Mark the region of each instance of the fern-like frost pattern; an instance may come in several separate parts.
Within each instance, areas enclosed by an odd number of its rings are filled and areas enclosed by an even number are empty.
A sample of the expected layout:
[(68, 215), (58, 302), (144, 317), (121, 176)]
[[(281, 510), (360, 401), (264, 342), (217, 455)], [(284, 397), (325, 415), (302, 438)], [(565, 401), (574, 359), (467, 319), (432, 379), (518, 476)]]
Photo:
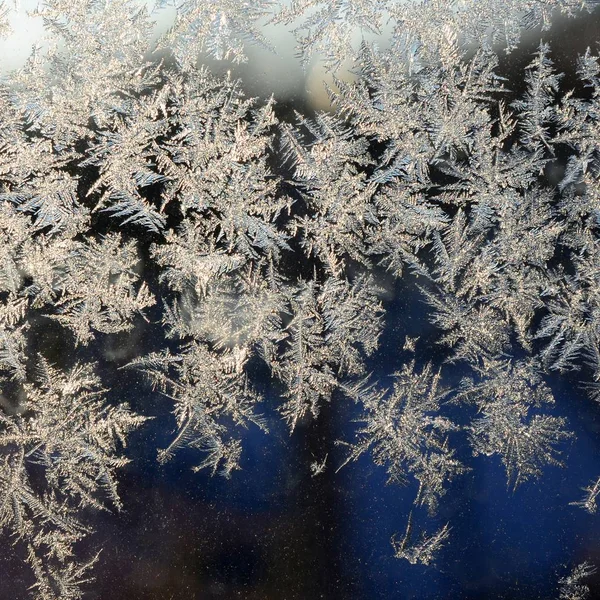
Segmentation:
[[(31, 597), (41, 600), (82, 599), (100, 555), (78, 556), (78, 543), (93, 533), (84, 516), (91, 510), (121, 510), (128, 502), (119, 495), (118, 472), (128, 464), (127, 439), (148, 420), (140, 407), (133, 411), (102, 377), (106, 369), (85, 358), (108, 339), (122, 340), (146, 327), (159, 331), (153, 353), (130, 352), (112, 374), (139, 374), (171, 410), (163, 419), (171, 441), (157, 453), (163, 464), (187, 446), (199, 457), (193, 470), (231, 477), (244, 465), (244, 431), (269, 431), (264, 386), (254, 379), (260, 371), (291, 436), (312, 425), (326, 407), (358, 414), (355, 436), (337, 441), (347, 457), (338, 464), (325, 450), (307, 469), (312, 476), (354, 466), (363, 454), (387, 472), (390, 483), (412, 486), (415, 502), (404, 533), (392, 537), (393, 555), (413, 565), (434, 565), (452, 542), (451, 524), (420, 525), (419, 510), (435, 518), (455, 480), (471, 476), (465, 455), (483, 456), (503, 467), (511, 491), (562, 465), (567, 442), (575, 437), (550, 386), (551, 377), (574, 377), (592, 401), (600, 400), (600, 61), (590, 48), (575, 64), (577, 84), (571, 91), (554, 65), (551, 46), (542, 39), (525, 66), (519, 95), (510, 90), (499, 59), (518, 48), (524, 29), (548, 29), (556, 15), (574, 16), (595, 10), (597, 3), (574, 0), (463, 0), (455, 2), (401, 2), (393, 0), (158, 1), (154, 10), (173, 9), (173, 26), (154, 44), (152, 15), (143, 3), (132, 0), (44, 0), (32, 14), (42, 19), (48, 37), (23, 66), (2, 79), (0, 95), (0, 530), (23, 549), (32, 573)], [(289, 116), (274, 97), (247, 98), (241, 81), (203, 66), (247, 62), (255, 45), (271, 49), (263, 27), (275, 24), (291, 29), (304, 67), (319, 61), (332, 76), (329, 111)], [(429, 320), (430, 333), (393, 348), (394, 374), (372, 375), (389, 322), (392, 288), (418, 299)], [(583, 562), (558, 582), (559, 599), (586, 599), (593, 567)], [(69, 350), (59, 361), (38, 339), (40, 327), (54, 328)], [(596, 514), (600, 481), (595, 479), (571, 505)], [(8, 34), (12, 3), (0, 1), (0, 36)], [(354, 77), (341, 76), (350, 64)]]

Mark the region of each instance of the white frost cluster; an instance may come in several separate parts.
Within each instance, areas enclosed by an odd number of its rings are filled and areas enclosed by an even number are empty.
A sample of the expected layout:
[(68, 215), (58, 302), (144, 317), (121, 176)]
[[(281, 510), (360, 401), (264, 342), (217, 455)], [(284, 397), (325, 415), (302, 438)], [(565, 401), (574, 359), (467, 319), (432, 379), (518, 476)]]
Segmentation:
[[(348, 462), (368, 452), (394, 482), (418, 484), (415, 503), (434, 513), (455, 478), (467, 476), (453, 445), (463, 432), (474, 454), (500, 458), (512, 489), (560, 462), (561, 444), (571, 436), (564, 418), (551, 414), (555, 400), (544, 378), (549, 372), (576, 374), (593, 401), (600, 395), (600, 60), (591, 50), (578, 59), (576, 88), (565, 90), (548, 45), (541, 41), (522, 76), (523, 93), (515, 97), (502, 76), (498, 57), (517, 48), (524, 28), (548, 28), (559, 13), (576, 17), (596, 4), (579, 0), (336, 1), (178, 0), (159, 2), (155, 8), (175, 11), (172, 27), (154, 43), (153, 12), (137, 0), (43, 0), (32, 14), (43, 23), (45, 38), (22, 67), (2, 79), (0, 97), (0, 528), (24, 546), (36, 579), (30, 591), (39, 600), (81, 599), (94, 559), (77, 559), (76, 543), (91, 532), (84, 522), (84, 509), (121, 508), (117, 479), (129, 431), (141, 427), (146, 419), (110, 396), (111, 381), (103, 381), (95, 364), (78, 360), (79, 353), (137, 328), (159, 309), (162, 348), (115, 366), (144, 372), (154, 389), (172, 402), (174, 419), (165, 416), (165, 428), (177, 427), (169, 446), (158, 451), (163, 462), (185, 445), (199, 451), (199, 467), (230, 476), (241, 464), (244, 428), (269, 430), (251, 365), (261, 363), (270, 374), (281, 414), (291, 432), (315, 419), (326, 403), (358, 402), (363, 415), (354, 441), (346, 440)], [(249, 44), (271, 47), (263, 28), (270, 23), (292, 29), (303, 65), (319, 59), (332, 74), (331, 111), (290, 117), (276, 101), (246, 98), (241, 81), (213, 74), (207, 64), (247, 61)], [(421, 360), (430, 349), (418, 338), (397, 347), (397, 367), (389, 386), (374, 381), (367, 370), (386, 323), (387, 296), (381, 285), (383, 272), (428, 305), (431, 324), (437, 334), (439, 365)], [(392, 541), (397, 558), (429, 565), (451, 536), (449, 526), (415, 541), (411, 515), (403, 541)], [(57, 366), (33, 338), (41, 321), (60, 327), (73, 356)], [(582, 567), (563, 583), (562, 598), (584, 598), (579, 579), (592, 571)], [(444, 384), (444, 373), (455, 364), (471, 374), (452, 389)], [(386, 46), (355, 42), (356, 33), (377, 35), (389, 31)], [(449, 401), (463, 405), (467, 423), (454, 422), (446, 412)], [(13, 3), (0, 3), (0, 35), (7, 31)], [(594, 513), (599, 485), (595, 482), (580, 505)], [(342, 64), (351, 64), (356, 77), (352, 83), (335, 78)]]

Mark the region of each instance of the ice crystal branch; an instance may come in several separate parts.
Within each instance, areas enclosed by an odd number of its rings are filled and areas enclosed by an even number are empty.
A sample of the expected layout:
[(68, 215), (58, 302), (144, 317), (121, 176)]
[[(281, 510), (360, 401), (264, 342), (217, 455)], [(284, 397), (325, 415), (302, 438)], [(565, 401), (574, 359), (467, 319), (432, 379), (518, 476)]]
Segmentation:
[(193, 343), (182, 349), (179, 355), (173, 356), (168, 353), (150, 355), (129, 365), (146, 373), (156, 388), (174, 401), (174, 412), (178, 427), (177, 435), (167, 449), (159, 451), (159, 459), (166, 462), (176, 448), (185, 445), (198, 449), (206, 453), (206, 457), (195, 469), (210, 468), (214, 473), (218, 470), (227, 477), (237, 468), (241, 449), (239, 440), (231, 439), (227, 421), (237, 426), (247, 427), (251, 423), (265, 429), (264, 421), (255, 413), (254, 406), (261, 398), (248, 385), (244, 369), (246, 358), (242, 349), (236, 349), (219, 353), (212, 352), (204, 345)]
[[(24, 405), (18, 414), (0, 416), (0, 526), (28, 546), (28, 560), (35, 574), (37, 598), (62, 600), (81, 597), (80, 585), (87, 580), (81, 576), (95, 561), (79, 565), (73, 557), (73, 545), (90, 533), (79, 514), (83, 508), (105, 509), (110, 506), (118, 509), (123, 506), (117, 490), (116, 471), (129, 462), (120, 453), (129, 432), (137, 428), (145, 421), (144, 417), (132, 413), (126, 405), (110, 406), (104, 400), (104, 392), (91, 364), (77, 364), (69, 372), (61, 372), (41, 357), (38, 362), (34, 382), (23, 384)], [(34, 478), (34, 470), (43, 471), (43, 488)]]
[(566, 422), (564, 418), (551, 416), (538, 411), (555, 402), (549, 388), (544, 384), (533, 365), (523, 362), (513, 364), (508, 361), (485, 361), (479, 371), (479, 381), (463, 381), (459, 396), (475, 403), (480, 414), (469, 427), (474, 454), (490, 455), (499, 454), (506, 469), (508, 485), (515, 488), (527, 479), (540, 476), (544, 465), (561, 465), (558, 457), (561, 452), (555, 447), (572, 435), (563, 429)]
[(426, 505), (431, 512), (435, 511), (440, 498), (446, 491), (446, 484), (466, 469), (455, 457), (454, 452), (449, 445), (449, 434), (458, 429), (452, 421), (440, 414), (441, 405), (448, 392), (440, 386), (441, 373), (434, 371), (431, 364), (426, 365), (420, 372), (415, 370), (415, 362), (404, 365), (402, 370), (394, 375), (394, 385), (391, 393), (381, 392), (364, 395), (365, 413), (365, 426), (358, 432), (358, 439), (352, 450), (349, 460), (354, 460), (365, 452), (370, 451), (376, 464), (385, 465), (391, 480), (402, 483), (406, 481), (410, 472), (418, 482), (419, 488), (415, 504)]
[(445, 545), (449, 537), (450, 529), (448, 523), (435, 533), (430, 535), (422, 533), (419, 540), (415, 541), (414, 538), (412, 518), (412, 511), (409, 515), (406, 531), (403, 537), (399, 542), (394, 536), (392, 539), (392, 545), (394, 549), (396, 558), (407, 560), (411, 564), (418, 564), (429, 565), (435, 560), (437, 552)]
[(583, 488), (585, 495), (581, 501), (573, 502), (570, 504), (581, 507), (591, 514), (595, 514), (597, 510), (597, 503), (596, 501), (597, 497), (600, 493), (600, 477), (594, 481), (590, 483), (587, 487)]
[(559, 580), (559, 600), (585, 600), (589, 598), (590, 590), (589, 586), (581, 582), (596, 572), (596, 568), (585, 561), (572, 569), (571, 573)]

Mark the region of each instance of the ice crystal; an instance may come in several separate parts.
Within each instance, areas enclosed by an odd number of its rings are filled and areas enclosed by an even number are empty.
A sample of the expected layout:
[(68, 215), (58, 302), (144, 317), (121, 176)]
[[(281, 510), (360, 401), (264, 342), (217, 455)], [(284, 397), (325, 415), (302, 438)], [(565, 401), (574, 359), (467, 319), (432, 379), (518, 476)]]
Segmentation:
[[(456, 478), (470, 476), (459, 451), (461, 434), (476, 455), (500, 459), (511, 490), (561, 464), (564, 442), (571, 437), (563, 409), (551, 393), (548, 376), (574, 376), (594, 401), (600, 397), (600, 145), (600, 64), (592, 49), (579, 58), (572, 90), (553, 62), (553, 48), (542, 39), (528, 60), (515, 93), (500, 59), (517, 48), (524, 29), (548, 29), (557, 13), (570, 16), (593, 10), (596, 3), (578, 0), (342, 1), (159, 1), (157, 11), (172, 5), (177, 13), (172, 28), (154, 45), (151, 16), (144, 3), (133, 0), (43, 0), (33, 15), (43, 20), (47, 36), (23, 67), (3, 78), (0, 97), (0, 388), (0, 528), (24, 545), (34, 577), (33, 596), (43, 600), (80, 598), (97, 557), (76, 557), (77, 543), (91, 532), (85, 523), (85, 509), (121, 508), (117, 472), (129, 459), (122, 453), (128, 434), (146, 420), (115, 398), (101, 368), (79, 357), (152, 321), (154, 352), (132, 350), (119, 366), (143, 373), (173, 411), (163, 419), (172, 440), (157, 453), (163, 463), (185, 446), (201, 454), (196, 468), (231, 477), (243, 462), (245, 428), (270, 429), (261, 407), (266, 382), (290, 434), (310, 426), (329, 403), (343, 416), (348, 405), (361, 412), (354, 440), (343, 439), (348, 463), (369, 454), (394, 482), (415, 484), (415, 505), (435, 514)], [(242, 82), (198, 63), (248, 60), (247, 42), (270, 47), (262, 27), (269, 21), (292, 28), (305, 66), (318, 54), (333, 74), (330, 111), (289, 116), (267, 89), (260, 100), (245, 97)], [(397, 344), (391, 383), (372, 375), (393, 289), (402, 289), (426, 308), (431, 331)], [(449, 539), (449, 525), (415, 540), (411, 513), (403, 540), (393, 539), (395, 556), (428, 566)], [(38, 336), (41, 326), (56, 328), (69, 353), (57, 365)], [(592, 572), (585, 563), (561, 581), (561, 598), (585, 598), (580, 579)], [(577, 505), (595, 513), (599, 481), (595, 481)], [(307, 469), (315, 477), (335, 459), (323, 450)], [(0, 2), (0, 35), (5, 34), (12, 4)], [(338, 77), (344, 64), (352, 64), (353, 79)], [(444, 381), (455, 368), (461, 375), (452, 387)], [(385, 33), (387, 42), (379, 47), (367, 38)], [(431, 342), (437, 350), (423, 360), (423, 346)]]

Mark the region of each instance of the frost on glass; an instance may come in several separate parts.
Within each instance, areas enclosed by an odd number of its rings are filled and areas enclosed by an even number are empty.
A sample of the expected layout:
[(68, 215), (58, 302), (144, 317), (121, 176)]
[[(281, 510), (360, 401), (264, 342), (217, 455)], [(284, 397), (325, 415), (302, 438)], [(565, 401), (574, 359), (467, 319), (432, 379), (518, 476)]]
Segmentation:
[[(99, 555), (79, 555), (79, 542), (93, 533), (85, 520), (90, 510), (118, 510), (128, 501), (119, 495), (119, 470), (128, 463), (127, 438), (148, 419), (112, 393), (106, 369), (80, 357), (112, 336), (119, 340), (159, 313), (162, 348), (150, 354), (130, 353), (112, 376), (139, 371), (173, 409), (161, 425), (172, 437), (156, 454), (163, 463), (186, 447), (198, 456), (195, 468), (234, 478), (244, 452), (243, 430), (270, 431), (256, 369), (266, 374), (277, 395), (277, 410), (290, 434), (318, 417), (325, 404), (347, 402), (358, 421), (354, 437), (338, 440), (347, 460), (338, 465), (324, 452), (309, 467), (313, 477), (369, 455), (395, 485), (417, 484), (414, 504), (435, 517), (455, 481), (470, 476), (470, 467), (458, 458), (456, 440), (463, 434), (473, 454), (503, 464), (509, 492), (561, 465), (566, 442), (574, 438), (546, 380), (549, 374), (568, 375), (596, 402), (600, 397), (600, 61), (592, 48), (577, 60), (577, 83), (569, 87), (554, 66), (551, 46), (542, 40), (524, 68), (518, 98), (500, 74), (500, 59), (518, 47), (525, 29), (548, 30), (553, 20), (593, 10), (596, 3), (577, 0), (463, 0), (454, 2), (346, 1), (163, 1), (151, 13), (145, 3), (129, 0), (44, 0), (32, 14), (43, 20), (46, 36), (24, 66), (3, 78), (0, 95), (0, 525), (6, 539), (21, 545), (33, 575), (30, 596), (43, 600), (82, 598)], [(308, 114), (279, 110), (276, 97), (247, 98), (241, 81), (203, 65), (248, 61), (253, 45), (271, 47), (262, 28), (275, 23), (293, 30), (302, 64), (320, 61), (331, 71), (330, 111)], [(385, 284), (401, 281), (427, 310), (433, 334), (397, 345), (395, 372), (376, 382), (370, 361), (388, 321)], [(399, 525), (390, 553), (413, 564), (433, 565), (441, 548), (452, 544), (451, 524), (417, 523), (411, 512), (403, 535)], [(559, 598), (585, 598), (592, 567), (584, 562), (559, 581)], [(40, 322), (58, 327), (69, 351), (58, 364), (35, 342)], [(573, 490), (573, 505), (595, 514), (598, 480)], [(152, 17), (168, 6), (176, 12), (174, 23), (154, 45)], [(0, 34), (7, 33), (12, 2), (0, 3)], [(456, 367), (465, 375), (451, 384), (444, 379)], [(339, 76), (344, 63), (353, 65), (353, 78)], [(384, 45), (366, 41), (384, 33)], [(457, 406), (469, 422), (454, 420)]]

